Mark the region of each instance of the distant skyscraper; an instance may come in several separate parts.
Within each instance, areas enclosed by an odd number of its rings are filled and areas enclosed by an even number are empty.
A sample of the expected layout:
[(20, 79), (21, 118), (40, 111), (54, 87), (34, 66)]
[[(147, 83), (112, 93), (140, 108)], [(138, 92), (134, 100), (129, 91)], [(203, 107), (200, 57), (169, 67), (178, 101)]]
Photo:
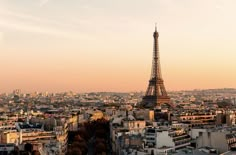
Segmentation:
[(165, 88), (163, 78), (162, 80), (160, 61), (159, 50), (158, 39), (159, 35), (155, 26), (155, 31), (153, 35), (154, 39), (154, 43), (153, 60), (152, 69), (151, 78), (150, 78), (148, 87), (145, 95), (143, 98), (142, 102), (142, 106), (146, 107), (147, 108), (159, 107), (160, 105), (165, 103), (170, 104), (170, 97), (168, 96)]

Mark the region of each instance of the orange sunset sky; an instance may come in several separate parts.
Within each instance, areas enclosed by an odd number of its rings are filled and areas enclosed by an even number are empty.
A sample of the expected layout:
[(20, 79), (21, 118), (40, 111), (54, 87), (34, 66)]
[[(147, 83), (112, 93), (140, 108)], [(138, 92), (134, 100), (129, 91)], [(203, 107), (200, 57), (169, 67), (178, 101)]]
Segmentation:
[(153, 45), (153, 32), (156, 21), (159, 34), (159, 44), (162, 75), (167, 90), (174, 90), (236, 87), (236, 15), (236, 0), (0, 0), (0, 92), (10, 92), (14, 89), (20, 89), (25, 92), (41, 91), (58, 92), (71, 90), (77, 92), (104, 91), (115, 91), (119, 92), (134, 91), (146, 91), (151, 72)]

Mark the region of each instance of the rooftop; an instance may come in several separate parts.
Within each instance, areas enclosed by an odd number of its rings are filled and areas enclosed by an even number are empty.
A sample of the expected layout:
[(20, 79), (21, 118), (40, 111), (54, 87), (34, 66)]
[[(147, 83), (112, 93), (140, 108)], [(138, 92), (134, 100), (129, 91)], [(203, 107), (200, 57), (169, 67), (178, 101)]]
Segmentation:
[(222, 155), (235, 155), (236, 153), (236, 151), (230, 151), (226, 152), (221, 154)]
[(21, 129), (41, 129), (42, 128), (42, 124), (37, 123), (35, 124), (23, 123), (19, 123), (20, 130)]
[(176, 153), (172, 154), (175, 155), (218, 155), (215, 153), (207, 153), (202, 151), (196, 150), (187, 149), (183, 149), (181, 150), (180, 150)]

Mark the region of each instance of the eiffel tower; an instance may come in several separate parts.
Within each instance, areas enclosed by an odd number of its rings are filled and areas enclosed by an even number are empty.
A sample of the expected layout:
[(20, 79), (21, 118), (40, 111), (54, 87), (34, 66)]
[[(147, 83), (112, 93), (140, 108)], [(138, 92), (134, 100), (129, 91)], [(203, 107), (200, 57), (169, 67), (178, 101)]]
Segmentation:
[(168, 96), (165, 88), (163, 79), (161, 73), (160, 58), (159, 54), (159, 50), (158, 39), (159, 35), (157, 31), (157, 29), (155, 26), (155, 32), (153, 33), (154, 41), (153, 59), (152, 66), (151, 79), (150, 77), (149, 83), (145, 96), (143, 97), (141, 105), (146, 108), (150, 108), (159, 107), (162, 105), (160, 104), (169, 104), (171, 107), (170, 101), (170, 97)]

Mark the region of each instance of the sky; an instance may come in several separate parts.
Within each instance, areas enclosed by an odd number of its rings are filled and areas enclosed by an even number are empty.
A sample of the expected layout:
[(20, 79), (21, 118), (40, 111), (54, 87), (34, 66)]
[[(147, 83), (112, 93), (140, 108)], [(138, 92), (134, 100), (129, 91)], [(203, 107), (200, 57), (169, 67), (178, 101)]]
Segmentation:
[(118, 92), (139, 91), (146, 91), (151, 72), (153, 48), (153, 34), (156, 22), (159, 35), (159, 44), (161, 68), (165, 86), (168, 91), (215, 88), (236, 88), (236, 74), (235, 70), (236, 64), (236, 22), (235, 18), (236, 12), (236, 0), (0, 0), (0, 92), (10, 92), (14, 89), (20, 89), (24, 92), (44, 91), (55, 92), (73, 91), (78, 92), (114, 91)]

